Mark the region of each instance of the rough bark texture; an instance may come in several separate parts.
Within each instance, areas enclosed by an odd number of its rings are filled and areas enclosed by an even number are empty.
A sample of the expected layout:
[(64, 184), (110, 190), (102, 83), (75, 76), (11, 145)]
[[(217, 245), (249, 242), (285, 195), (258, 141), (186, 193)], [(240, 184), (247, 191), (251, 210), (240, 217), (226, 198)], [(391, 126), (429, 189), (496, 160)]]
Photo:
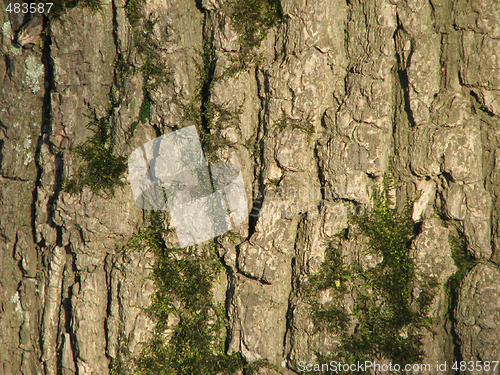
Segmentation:
[[(500, 360), (500, 4), (494, 0), (432, 0), (428, 1), (366, 0), (281, 0), (284, 21), (270, 29), (260, 45), (248, 52), (246, 67), (234, 73), (243, 49), (227, 0), (147, 0), (142, 12), (156, 21), (148, 37), (155, 43), (156, 59), (165, 64), (169, 76), (152, 89), (149, 120), (139, 123), (132, 139), (127, 142), (127, 130), (139, 118), (144, 99), (144, 56), (138, 52), (138, 39), (125, 10), (126, 0), (104, 1), (100, 13), (80, 6), (66, 11), (57, 19), (37, 16), (29, 22), (21, 16), (1, 11), (0, 112), (0, 374), (108, 374), (121, 337), (130, 337), (129, 350), (138, 354), (154, 323), (140, 310), (148, 305), (153, 283), (147, 278), (154, 260), (149, 253), (119, 251), (143, 223), (145, 214), (135, 205), (129, 184), (119, 187), (110, 199), (91, 192), (86, 186), (82, 193), (70, 195), (62, 190), (63, 177), (74, 174), (77, 162), (72, 149), (90, 137), (89, 116), (107, 117), (112, 98), (119, 97), (111, 115), (116, 154), (127, 156), (133, 149), (161, 134), (193, 123), (184, 113), (203, 85), (201, 102), (234, 114), (224, 119), (219, 109), (220, 125), (211, 129), (216, 138), (234, 142), (232, 148), (220, 141), (212, 155), (241, 166), (249, 199), (259, 211), (237, 229), (246, 240), (238, 245), (223, 243), (228, 293), (216, 293), (226, 304), (229, 321), (228, 352), (240, 351), (248, 361), (266, 359), (287, 374), (294, 361), (314, 362), (315, 352), (323, 352), (336, 338), (313, 330), (308, 308), (296, 288), (321, 266), (328, 240), (348, 226), (348, 210), (356, 204), (370, 205), (369, 188), (391, 170), (399, 182), (396, 196), (398, 207), (413, 199), (413, 217), (422, 226), (410, 249), (418, 270), (437, 276), (440, 288), (430, 307), (435, 332), (424, 332), (425, 363), (459, 360)], [(457, 301), (451, 314), (444, 284), (456, 270), (448, 238), (459, 230), (465, 237), (468, 249), (479, 262), (464, 278)], [(343, 247), (348, 256), (362, 256), (359, 244), (352, 240)], [(200, 71), (200, 51), (209, 51), (211, 64)], [(130, 71), (124, 79), (117, 60), (130, 62)], [(13, 1), (2, 1), (2, 10)], [(262, 368), (262, 374), (276, 371)]]

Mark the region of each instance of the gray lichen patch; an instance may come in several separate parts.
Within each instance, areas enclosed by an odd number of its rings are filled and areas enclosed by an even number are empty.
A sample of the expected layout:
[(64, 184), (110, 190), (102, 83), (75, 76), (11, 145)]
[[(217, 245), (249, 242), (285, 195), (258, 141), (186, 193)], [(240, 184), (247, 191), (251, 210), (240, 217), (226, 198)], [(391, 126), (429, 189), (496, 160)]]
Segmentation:
[(11, 25), (9, 21), (5, 22), (4, 22), (2, 26), (2, 34), (5, 39), (10, 40), (12, 39), (12, 30)]
[(27, 85), (31, 88), (32, 93), (37, 93), (40, 89), (40, 79), (44, 74), (44, 67), (42, 63), (38, 61), (34, 55), (29, 55), (25, 61), (26, 71), (26, 78), (24, 82)]
[(8, 51), (14, 55), (18, 55), (22, 54), (22, 52), (20, 48), (16, 48), (15, 46), (11, 44), (11, 42), (13, 38), (13, 33), (11, 23), (7, 21), (3, 23), (1, 30), (2, 38), (5, 52), (8, 48)]

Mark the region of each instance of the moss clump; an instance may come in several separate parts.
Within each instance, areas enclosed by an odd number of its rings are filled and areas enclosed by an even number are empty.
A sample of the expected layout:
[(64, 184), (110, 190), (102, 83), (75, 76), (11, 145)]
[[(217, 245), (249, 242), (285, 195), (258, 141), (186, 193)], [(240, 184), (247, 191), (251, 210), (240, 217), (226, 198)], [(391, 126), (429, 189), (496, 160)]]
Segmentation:
[(450, 241), (452, 257), (457, 268), (456, 272), (449, 278), (446, 284), (446, 291), (448, 298), (448, 316), (452, 325), (451, 331), (455, 345), (455, 358), (460, 360), (461, 356), (459, 349), (461, 344), (456, 333), (456, 326), (457, 322), (454, 313), (456, 311), (458, 303), (458, 299), (463, 279), (467, 275), (477, 262), (477, 261), (467, 249), (467, 242), (465, 236), (459, 229), (455, 235), (450, 236), (449, 241)]
[(214, 152), (221, 147), (234, 147), (235, 143), (227, 139), (222, 133), (223, 130), (232, 126), (232, 122), (237, 121), (238, 117), (242, 112), (242, 107), (235, 110), (228, 109), (228, 105), (216, 104), (210, 101), (211, 91), (211, 86), (213, 82), (213, 72), (215, 65), (214, 60), (213, 47), (210, 42), (205, 41), (203, 51), (198, 51), (199, 61), (197, 65), (197, 79), (198, 83), (193, 100), (187, 105), (178, 103), (183, 109), (184, 115), (184, 119), (195, 124), (201, 139), (202, 146), (209, 161), (214, 162), (218, 160)]
[[(419, 297), (412, 301), (412, 283), (415, 277), (413, 260), (409, 256), (409, 248), (414, 232), (414, 226), (409, 209), (400, 214), (393, 206), (390, 194), (391, 181), (385, 178), (382, 191), (376, 191), (373, 196), (373, 209), (369, 212), (351, 216), (350, 220), (368, 240), (368, 252), (378, 256), (383, 260), (374, 267), (363, 271), (360, 266), (345, 264), (339, 242), (346, 236), (343, 232), (338, 241), (332, 242), (327, 251), (325, 261), (317, 274), (313, 275), (307, 288), (316, 324), (320, 329), (325, 329), (340, 336), (342, 344), (336, 350), (339, 358), (350, 363), (378, 358), (387, 358), (398, 364), (417, 362), (423, 358), (422, 339), (419, 329), (429, 324), (427, 314), (429, 306), (435, 294), (436, 280), (430, 278)], [(343, 307), (344, 295), (348, 290), (357, 296), (351, 314)], [(334, 300), (325, 304), (317, 303), (318, 291), (330, 290)], [(353, 334), (348, 334), (347, 327), (356, 321), (356, 328)]]
[(140, 108), (139, 115), (139, 121), (144, 124), (145, 122), (149, 120), (151, 112), (151, 105), (152, 101), (149, 96), (149, 93), (145, 87), (144, 90), (144, 96), (143, 101)]
[[(140, 109), (138, 121), (133, 123), (129, 130), (129, 139), (132, 135), (139, 123), (145, 123), (150, 118), (151, 112), (151, 107), (154, 103), (151, 93), (159, 87), (168, 83), (170, 74), (164, 58), (161, 54), (162, 47), (153, 32), (157, 22), (157, 18), (152, 15), (146, 16), (144, 13), (144, 0), (129, 0), (126, 5), (125, 10), (129, 21), (132, 27), (132, 32), (135, 48), (145, 63), (140, 69), (143, 76), (143, 101)], [(120, 62), (120, 66), (128, 75), (130, 64), (124, 62)]]
[(274, 127), (280, 131), (282, 131), (289, 127), (293, 129), (301, 131), (310, 137), (315, 131), (313, 122), (312, 117), (308, 115), (304, 120), (293, 119), (285, 116), (279, 121), (274, 124)]
[(215, 162), (217, 161), (216, 152), (220, 147), (235, 147), (235, 143), (227, 139), (223, 134), (223, 130), (231, 126), (231, 122), (237, 119), (241, 113), (241, 109), (235, 112), (232, 112), (222, 105), (216, 105), (213, 103), (208, 103), (203, 109), (201, 116), (201, 124), (199, 133), (201, 138), (201, 142), (204, 150), (209, 161)]
[(126, 13), (128, 18), (130, 22), (133, 27), (138, 26), (139, 22), (143, 16), (142, 14), (142, 10), (144, 6), (144, 0), (129, 0), (126, 5), (125, 8)]
[(96, 11), (101, 10), (103, 6), (103, 1), (101, 0), (77, 0), (78, 5), (89, 8)]
[(143, 11), (144, 7), (144, 0), (130, 0), (126, 6), (126, 13), (132, 27), (132, 31), (135, 47), (138, 53), (142, 56), (144, 63), (141, 69), (144, 77), (144, 89), (151, 90), (158, 88), (160, 84), (168, 82), (168, 70), (165, 64), (165, 60), (160, 53), (162, 46), (154, 35), (154, 29), (157, 23), (157, 19), (152, 15), (146, 16)]
[(123, 375), (127, 374), (127, 370), (131, 368), (132, 365), (131, 360), (131, 352), (129, 348), (130, 343), (133, 336), (131, 332), (129, 336), (125, 335), (122, 324), (120, 324), (118, 336), (118, 344), (116, 354), (116, 358), (114, 358), (113, 364), (110, 370), (110, 375)]
[(100, 194), (113, 195), (116, 187), (124, 184), (121, 178), (126, 169), (126, 159), (122, 156), (116, 156), (113, 152), (113, 143), (111, 137), (110, 117), (104, 117), (99, 119), (96, 118), (86, 126), (94, 132), (93, 136), (88, 139), (85, 143), (74, 148), (73, 151), (80, 157), (81, 161), (77, 168), (75, 175), (71, 178), (64, 181), (63, 186), (63, 190), (72, 194), (81, 191), (84, 186), (89, 186), (94, 193)]
[[(181, 375), (204, 374), (208, 375), (225, 374), (233, 374), (245, 367), (245, 362), (240, 353), (226, 354), (224, 347), (226, 320), (223, 308), (213, 303), (212, 288), (214, 280), (222, 270), (222, 266), (215, 252), (215, 245), (207, 246), (201, 251), (194, 248), (177, 249), (167, 242), (169, 230), (164, 228), (164, 218), (161, 212), (154, 212), (150, 215), (148, 227), (144, 228), (130, 241), (129, 248), (133, 249), (153, 251), (156, 256), (156, 260), (151, 277), (154, 281), (155, 287), (151, 304), (146, 311), (156, 323), (152, 338), (146, 342), (143, 350), (138, 358), (133, 359), (133, 373), (140, 375), (153, 375), (172, 374)], [(113, 370), (117, 375), (126, 361), (122, 358), (116, 358), (113, 364)]]
[(116, 61), (115, 62), (115, 71), (118, 73), (120, 78), (123, 79), (127, 78), (129, 76), (133, 69), (133, 65), (128, 62), (123, 56), (122, 54), (119, 54)]
[(281, 20), (283, 16), (281, 5), (279, 0), (250, 0), (240, 1), (236, 0), (231, 3), (230, 14), (233, 20), (233, 24), (236, 30), (240, 35), (240, 43), (242, 50), (242, 54), (258, 46), (265, 37), (269, 29), (278, 24)]
[(280, 23), (283, 19), (283, 15), (280, 0), (247, 0), (243, 1), (235, 0), (230, 0), (224, 10), (224, 12), (231, 17), (233, 27), (239, 35), (239, 42), (240, 50), (233, 60), (233, 64), (230, 68), (226, 70), (225, 75), (231, 76), (246, 68), (250, 65), (258, 61), (258, 56), (253, 51), (262, 41), (266, 36), (269, 30)]
[(357, 216), (352, 216), (352, 222), (359, 225), (361, 232), (369, 238), (369, 245), (370, 251), (383, 256), (383, 261), (376, 267), (370, 271), (370, 279), (374, 281), (374, 286), (384, 293), (395, 315), (402, 323), (406, 322), (411, 315), (410, 300), (411, 287), (410, 283), (414, 277), (414, 264), (408, 253), (410, 241), (413, 236), (414, 223), (409, 212), (399, 215), (391, 200), (387, 184), (382, 194), (375, 193), (373, 211)]
[[(61, 16), (64, 12), (77, 6), (84, 8), (88, 8), (94, 11), (99, 11), (103, 9), (103, 2), (99, 0), (62, 0), (58, 1), (48, 0), (38, 1), (45, 4), (50, 3), (54, 3), (50, 9), (50, 13), (47, 14), (53, 18), (57, 18)], [(45, 6), (46, 12), (49, 6), (47, 5)]]
[(447, 286), (447, 290), (450, 297), (450, 306), (457, 302), (456, 301), (458, 297), (458, 292), (463, 279), (475, 265), (477, 261), (467, 249), (467, 243), (464, 233), (458, 232), (456, 236), (450, 237), (450, 241), (452, 257), (458, 270), (448, 279)]

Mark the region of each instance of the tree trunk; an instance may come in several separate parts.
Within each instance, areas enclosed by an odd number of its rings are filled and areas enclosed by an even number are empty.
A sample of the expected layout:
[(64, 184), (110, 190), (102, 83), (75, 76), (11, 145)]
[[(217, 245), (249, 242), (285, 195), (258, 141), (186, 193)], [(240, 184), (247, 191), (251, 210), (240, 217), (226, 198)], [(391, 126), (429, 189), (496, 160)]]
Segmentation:
[[(423, 363), (447, 362), (450, 375), (454, 361), (500, 361), (500, 201), (500, 5), (494, 0), (465, 1), (333, 0), (301, 1), (159, 0), (91, 0), (72, 6), (30, 16), (1, 11), (2, 36), (0, 134), (0, 374), (109, 374), (125, 342), (131, 358), (138, 358), (156, 323), (145, 311), (156, 286), (150, 275), (156, 256), (150, 251), (127, 251), (129, 242), (148, 222), (148, 213), (135, 204), (127, 171), (115, 187), (99, 190), (82, 180), (76, 192), (68, 188), (71, 179), (98, 173), (86, 165), (81, 151), (95, 134), (95, 124), (106, 124), (107, 139), (102, 144), (116, 158), (128, 158), (132, 151), (158, 136), (195, 124), (207, 159), (235, 164), (241, 169), (248, 199), (249, 218), (233, 230), (237, 239), (231, 242), (227, 236), (215, 240), (224, 272), (213, 287), (213, 300), (225, 306), (228, 323), (224, 349), (228, 354), (240, 352), (248, 364), (263, 359), (271, 366), (259, 368), (258, 374), (299, 373), (299, 365), (320, 363), (320, 354), (332, 361), (341, 342), (340, 336), (317, 325), (302, 287), (318, 272), (333, 241), (340, 247), (345, 262), (369, 269), (380, 263), (379, 257), (365, 253), (370, 241), (350, 218), (353, 211), (374, 209), (372, 186), (381, 186), (384, 176), (393, 175), (395, 207), (401, 216), (409, 203), (416, 230), (408, 249), (415, 266), (411, 295), (414, 301), (425, 289), (425, 277), (438, 281), (427, 314), (433, 321), (418, 331), (422, 336)], [(358, 302), (350, 279), (342, 304), (353, 307)], [(356, 335), (357, 320), (350, 320), (346, 334)], [(469, 266), (457, 261), (457, 257), (474, 257)], [(381, 352), (372, 360), (389, 361)], [(3, 10), (16, 3), (3, 0)], [(102, 174), (118, 162), (114, 158)], [(457, 287), (448, 285), (454, 274)]]

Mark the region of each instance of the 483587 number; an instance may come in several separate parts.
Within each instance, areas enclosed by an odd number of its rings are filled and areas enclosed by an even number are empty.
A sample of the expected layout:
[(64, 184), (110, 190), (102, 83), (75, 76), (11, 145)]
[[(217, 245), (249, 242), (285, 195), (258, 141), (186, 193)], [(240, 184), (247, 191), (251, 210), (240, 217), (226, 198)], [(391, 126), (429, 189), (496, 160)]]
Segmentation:
[(53, 3), (38, 3), (40, 4), (32, 3), (31, 4), (25, 3), (9, 3), (6, 9), (7, 12), (12, 13), (45, 13), (46, 7), (45, 9), (46, 5), (48, 7), (47, 12), (48, 14), (53, 5)]
[(455, 361), (452, 367), (451, 366), (452, 370), (459, 371), (463, 372), (467, 370), (473, 372), (480, 371), (487, 372), (491, 371), (495, 373), (498, 366), (500, 362), (498, 361), (475, 361), (477, 362), (471, 361)]

